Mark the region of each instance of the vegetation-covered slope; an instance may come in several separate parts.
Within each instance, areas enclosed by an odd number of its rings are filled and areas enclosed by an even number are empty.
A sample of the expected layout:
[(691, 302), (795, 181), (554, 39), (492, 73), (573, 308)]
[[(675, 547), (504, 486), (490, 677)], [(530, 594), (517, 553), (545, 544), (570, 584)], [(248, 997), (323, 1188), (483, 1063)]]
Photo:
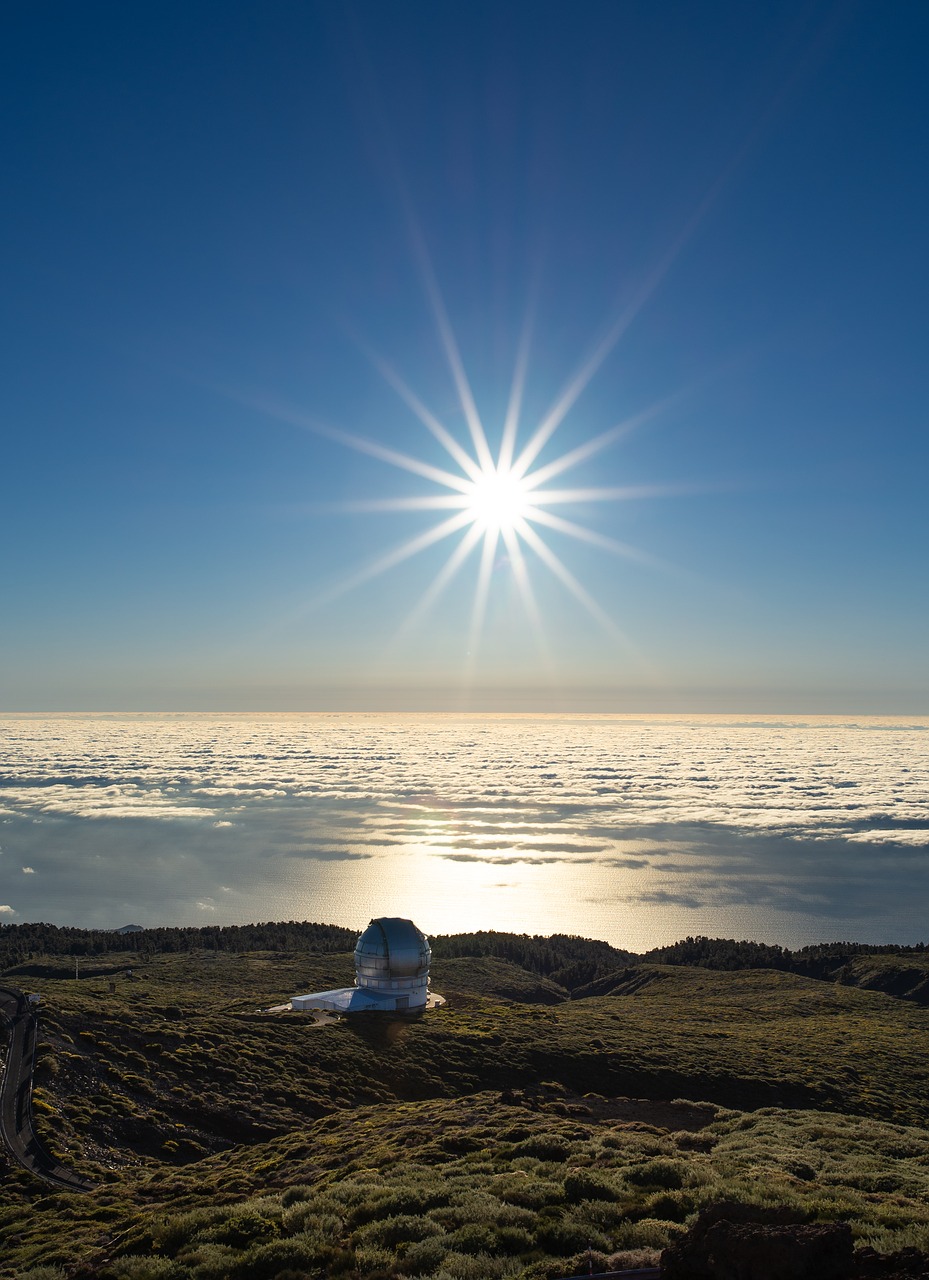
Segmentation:
[(269, 1142), (236, 1149), (181, 1168), (119, 1179), (93, 1198), (64, 1195), (37, 1196), (29, 1215), (13, 1203), (0, 1212), (7, 1234), (8, 1275), (27, 1278), (32, 1265), (67, 1268), (66, 1274), (129, 1280), (162, 1277), (219, 1280), (229, 1277), (441, 1275), (456, 1280), (501, 1276), (542, 1277), (586, 1269), (590, 1245), (598, 1267), (648, 1263), (698, 1209), (721, 1199), (785, 1205), (818, 1220), (849, 1220), (859, 1241), (885, 1250), (929, 1243), (929, 1137), (919, 1129), (809, 1111), (766, 1109), (750, 1114), (681, 1102), (661, 1104), (571, 1096), (549, 1086), (531, 1096), (492, 1093), (342, 1111)]
[(878, 991), (923, 1005), (929, 1005), (929, 956), (908, 954), (904, 955), (867, 955), (855, 957), (839, 971), (837, 978), (839, 982), (859, 986), (865, 989)]
[[(604, 1256), (659, 1246), (698, 1206), (721, 1194), (801, 1204), (816, 1216), (849, 1215), (862, 1239), (923, 1241), (921, 1198), (929, 1188), (929, 1147), (918, 1128), (929, 1120), (929, 1011), (887, 995), (772, 969), (734, 971), (654, 965), (614, 969), (608, 993), (570, 1000), (564, 986), (508, 959), (447, 954), (433, 965), (433, 985), (449, 1002), (416, 1021), (363, 1019), (320, 1026), (304, 1015), (258, 1013), (296, 992), (352, 982), (351, 954), (197, 952), (107, 957), (106, 972), (76, 981), (66, 959), (32, 957), (20, 963), (44, 997), (35, 1105), (38, 1128), (47, 1144), (102, 1184), (93, 1198), (47, 1193), (7, 1163), (1, 1166), (6, 1206), (0, 1216), (7, 1276), (41, 1263), (76, 1270), (92, 1257), (100, 1275), (149, 1276), (373, 1274), (542, 1274), (552, 1258), (567, 1264), (584, 1232)], [(523, 1182), (544, 1184), (537, 1205), (502, 1192)], [(169, 1229), (166, 1222), (196, 1208), (199, 1215)], [(158, 1261), (119, 1262), (126, 1251)]]

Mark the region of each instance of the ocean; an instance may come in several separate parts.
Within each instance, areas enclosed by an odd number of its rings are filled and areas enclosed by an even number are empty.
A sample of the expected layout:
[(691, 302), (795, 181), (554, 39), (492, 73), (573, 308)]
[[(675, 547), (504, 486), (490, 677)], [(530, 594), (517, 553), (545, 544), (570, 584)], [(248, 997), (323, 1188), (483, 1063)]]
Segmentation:
[(908, 943), (929, 939), (929, 719), (916, 717), (582, 716), (68, 714), (0, 718), (0, 924), (37, 920), (88, 927), (239, 923), (259, 920), (308, 919), (362, 928), (373, 915), (407, 915), (429, 934), (485, 929), (584, 935), (638, 951), (691, 935), (749, 938), (794, 947), (829, 939)]

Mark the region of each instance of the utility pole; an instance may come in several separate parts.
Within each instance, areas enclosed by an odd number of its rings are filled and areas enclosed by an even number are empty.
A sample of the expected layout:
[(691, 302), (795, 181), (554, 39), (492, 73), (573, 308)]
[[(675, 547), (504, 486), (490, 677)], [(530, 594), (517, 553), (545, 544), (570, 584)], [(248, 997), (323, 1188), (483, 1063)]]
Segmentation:
[(75, 980), (79, 979), (79, 958), (76, 954), (75, 959)]

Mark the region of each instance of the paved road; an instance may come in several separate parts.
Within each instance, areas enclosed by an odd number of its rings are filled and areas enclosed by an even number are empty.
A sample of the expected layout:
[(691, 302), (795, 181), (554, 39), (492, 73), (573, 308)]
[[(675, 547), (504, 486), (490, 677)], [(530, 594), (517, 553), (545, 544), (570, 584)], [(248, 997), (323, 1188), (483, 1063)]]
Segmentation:
[(32, 1081), (37, 1031), (37, 1014), (22, 992), (15, 988), (0, 985), (0, 1027), (4, 1028), (8, 1037), (8, 1050), (0, 1090), (0, 1134), (11, 1155), (25, 1168), (36, 1176), (63, 1189), (82, 1191), (92, 1191), (94, 1184), (64, 1166), (41, 1145), (33, 1129), (31, 1107)]

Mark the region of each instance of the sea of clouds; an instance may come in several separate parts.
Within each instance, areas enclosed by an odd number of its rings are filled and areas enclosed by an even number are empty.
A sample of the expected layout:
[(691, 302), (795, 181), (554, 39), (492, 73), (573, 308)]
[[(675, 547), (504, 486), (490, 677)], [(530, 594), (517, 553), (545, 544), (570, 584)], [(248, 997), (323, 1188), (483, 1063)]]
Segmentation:
[(910, 942), (929, 937), (929, 721), (906, 719), (660, 717), (234, 716), (8, 716), (0, 722), (0, 922), (35, 920), (103, 926), (306, 918), (356, 925), (379, 913), (413, 914), (430, 932), (482, 927), (581, 933), (640, 948), (693, 932), (760, 937), (793, 945), (834, 936)]

